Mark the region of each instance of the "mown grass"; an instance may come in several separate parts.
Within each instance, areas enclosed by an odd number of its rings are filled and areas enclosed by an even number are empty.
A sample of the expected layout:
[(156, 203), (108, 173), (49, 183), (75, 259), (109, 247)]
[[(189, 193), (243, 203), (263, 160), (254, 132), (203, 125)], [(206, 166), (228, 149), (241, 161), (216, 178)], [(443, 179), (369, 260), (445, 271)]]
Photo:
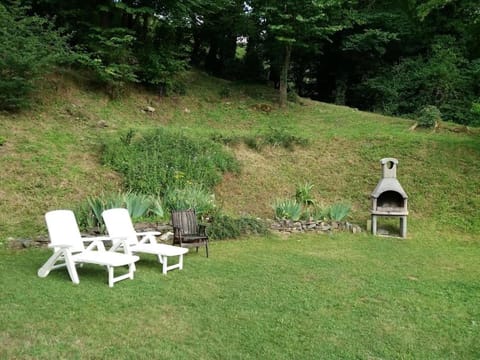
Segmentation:
[(36, 270), (49, 255), (47, 250), (1, 251), (2, 290), (0, 304), (3, 325), (0, 334), (0, 358), (70, 358), (259, 359), (311, 359), (315, 358), (374, 359), (474, 359), (480, 357), (480, 310), (478, 306), (480, 291), (480, 248), (477, 241), (453, 241), (449, 236), (416, 238), (408, 241), (359, 235), (338, 234), (333, 236), (319, 235), (259, 238), (212, 243), (210, 259), (194, 252), (186, 256), (184, 270), (171, 272), (164, 277), (154, 257), (145, 257), (138, 264), (135, 280), (119, 282), (112, 290), (106, 285), (106, 272), (99, 267), (87, 266), (79, 270), (81, 282), (77, 287), (71, 283), (65, 270), (56, 270), (43, 280), (35, 276)]

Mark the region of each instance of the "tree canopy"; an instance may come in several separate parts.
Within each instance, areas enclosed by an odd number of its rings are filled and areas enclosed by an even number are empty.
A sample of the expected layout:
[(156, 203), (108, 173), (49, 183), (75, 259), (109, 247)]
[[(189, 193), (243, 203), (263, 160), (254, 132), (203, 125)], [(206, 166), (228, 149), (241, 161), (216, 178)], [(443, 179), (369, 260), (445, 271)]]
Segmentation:
[[(480, 14), (477, 0), (312, 0), (308, 1), (234, 0), (190, 0), (181, 2), (168, 0), (105, 0), (97, 1), (25, 0), (13, 1), (0, 0), (1, 36), (0, 51), (10, 57), (1, 57), (0, 108), (14, 110), (16, 101), (4, 100), (11, 82), (27, 78), (23, 74), (30, 72), (39, 75), (48, 68), (42, 64), (52, 64), (68, 60), (75, 66), (87, 68), (112, 96), (120, 96), (126, 83), (140, 83), (164, 94), (178, 90), (173, 75), (190, 66), (200, 67), (213, 75), (231, 79), (268, 82), (279, 89), (279, 103), (286, 105), (288, 92), (311, 98), (394, 115), (413, 116), (427, 106), (436, 106), (444, 119), (464, 124), (480, 125)], [(15, 97), (25, 97), (33, 86), (33, 76)], [(57, 49), (44, 56), (45, 51), (53, 46)]]

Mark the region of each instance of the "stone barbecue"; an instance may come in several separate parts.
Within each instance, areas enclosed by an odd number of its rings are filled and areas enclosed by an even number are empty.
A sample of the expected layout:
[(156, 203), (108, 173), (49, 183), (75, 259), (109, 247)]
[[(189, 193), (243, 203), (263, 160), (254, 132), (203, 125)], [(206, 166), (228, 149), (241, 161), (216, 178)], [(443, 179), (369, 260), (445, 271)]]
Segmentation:
[(377, 221), (378, 217), (398, 217), (400, 220), (400, 235), (402, 238), (406, 238), (407, 232), (407, 226), (408, 206), (407, 208), (408, 196), (397, 179), (396, 172), (398, 160), (394, 158), (384, 158), (380, 160), (382, 168), (382, 177), (374, 190), (371, 194), (372, 204), (371, 214), (372, 234), (377, 235)]

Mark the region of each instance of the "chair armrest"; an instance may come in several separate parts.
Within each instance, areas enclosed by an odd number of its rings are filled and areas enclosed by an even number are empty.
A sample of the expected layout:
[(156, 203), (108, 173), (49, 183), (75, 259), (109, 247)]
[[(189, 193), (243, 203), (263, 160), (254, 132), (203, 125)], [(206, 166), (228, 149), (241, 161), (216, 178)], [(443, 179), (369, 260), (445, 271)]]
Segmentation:
[(112, 240), (112, 247), (107, 251), (115, 252), (120, 250), (123, 249), (123, 252), (128, 255), (132, 255), (132, 252), (129, 244), (126, 237), (111, 237), (110, 240)]
[(136, 235), (138, 236), (142, 236), (142, 237), (139, 242), (141, 244), (149, 243), (154, 244), (157, 244), (156, 237), (154, 236), (162, 234), (160, 233), (162, 232), (154, 231), (149, 231), (147, 232), (137, 232)]
[(70, 244), (48, 244), (48, 248), (57, 248), (66, 249), (72, 247), (72, 245)]
[(106, 251), (103, 241), (93, 238), (91, 238), (88, 240), (85, 241), (91, 241), (91, 242), (86, 248), (86, 250), (92, 250), (96, 248), (100, 251)]
[(112, 240), (112, 237), (106, 236), (100, 236), (98, 237), (83, 237), (81, 238), (83, 242), (97, 241), (105, 241)]
[(198, 231), (200, 235), (205, 235), (205, 236), (207, 235), (206, 230), (207, 226), (204, 224), (199, 224), (198, 227)]

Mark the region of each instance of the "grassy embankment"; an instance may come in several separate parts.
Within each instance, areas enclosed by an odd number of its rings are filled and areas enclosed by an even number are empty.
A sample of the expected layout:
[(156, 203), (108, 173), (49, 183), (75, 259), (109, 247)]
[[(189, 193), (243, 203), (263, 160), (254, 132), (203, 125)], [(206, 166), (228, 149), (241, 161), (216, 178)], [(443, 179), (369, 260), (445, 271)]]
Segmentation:
[[(478, 133), (455, 132), (446, 124), (438, 131), (409, 131), (412, 121), (375, 115), (347, 108), (308, 101), (290, 106), (288, 110), (261, 111), (258, 104), (271, 104), (272, 91), (254, 86), (230, 84), (195, 73), (188, 75), (187, 95), (164, 99), (141, 91), (121, 100), (110, 101), (101, 94), (78, 87), (70, 80), (56, 80), (57, 89), (47, 91), (44, 104), (31, 111), (14, 116), (0, 115), (0, 137), (5, 140), (1, 148), (0, 237), (26, 237), (45, 232), (43, 212), (56, 208), (72, 208), (88, 196), (121, 189), (121, 177), (100, 164), (100, 144), (105, 137), (115, 136), (120, 129), (160, 126), (180, 127), (201, 137), (214, 133), (235, 136), (254, 134), (272, 127), (284, 127), (290, 132), (310, 139), (309, 146), (291, 151), (276, 146), (255, 151), (240, 143), (230, 147), (242, 164), (240, 175), (227, 174), (216, 190), (217, 201), (227, 213), (272, 217), (270, 205), (275, 198), (293, 195), (297, 183), (312, 182), (316, 198), (326, 205), (339, 201), (350, 201), (354, 207), (350, 220), (363, 226), (368, 217), (369, 196), (380, 176), (379, 158), (391, 156), (399, 159), (398, 178), (410, 197), (409, 236), (407, 241), (351, 234), (256, 238), (213, 243), (210, 260), (194, 253), (187, 255), (184, 271), (173, 271), (164, 278), (152, 257), (139, 262), (135, 280), (121, 282), (111, 289), (105, 285), (106, 273), (97, 267), (87, 266), (80, 271), (80, 286), (72, 286), (65, 271), (54, 271), (44, 280), (34, 275), (50, 253), (42, 248), (19, 251), (1, 250), (0, 357), (11, 358), (229, 358), (357, 358), (452, 358), (473, 359), (479, 357), (480, 239), (480, 141)], [(157, 108), (153, 115), (140, 111), (148, 104)], [(229, 98), (218, 95), (228, 87)]]

